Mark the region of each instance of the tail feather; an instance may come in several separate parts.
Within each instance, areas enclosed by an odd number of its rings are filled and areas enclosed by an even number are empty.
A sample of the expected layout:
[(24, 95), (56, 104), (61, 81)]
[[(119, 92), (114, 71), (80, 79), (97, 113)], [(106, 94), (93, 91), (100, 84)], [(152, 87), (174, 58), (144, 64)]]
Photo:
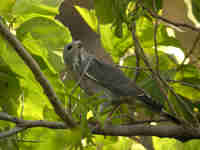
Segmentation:
[(160, 103), (159, 103), (156, 101), (152, 99), (152, 97), (144, 93), (142, 94), (137, 96), (139, 100), (140, 100), (144, 103), (154, 111), (159, 112), (161, 112), (163, 107), (165, 107)]
[(181, 124), (180, 120), (170, 114), (164, 110), (164, 105), (163, 105), (152, 99), (152, 97), (144, 93), (142, 95), (138, 95), (138, 99), (140, 99), (142, 101), (149, 107), (154, 111), (156, 112), (160, 112), (163, 116), (169, 119), (175, 123), (177, 124)]
[(161, 112), (163, 116), (171, 120), (172, 121), (177, 124), (181, 124), (181, 121), (177, 118), (174, 116), (173, 116), (167, 112), (163, 109), (162, 112)]

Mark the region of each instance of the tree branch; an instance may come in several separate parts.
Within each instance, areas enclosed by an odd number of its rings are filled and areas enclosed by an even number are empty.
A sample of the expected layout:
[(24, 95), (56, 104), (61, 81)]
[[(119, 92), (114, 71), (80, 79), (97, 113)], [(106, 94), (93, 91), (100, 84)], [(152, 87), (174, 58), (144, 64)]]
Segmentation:
[(0, 139), (11, 136), (12, 135), (17, 134), (17, 133), (22, 131), (26, 129), (25, 127), (17, 127), (13, 128), (7, 131), (0, 132)]
[(175, 125), (156, 125), (156, 126), (140, 124), (138, 126), (138, 124), (136, 125), (120, 125), (116, 126), (112, 125), (106, 125), (102, 128), (97, 128), (93, 130), (94, 135), (95, 134), (99, 134), (113, 136), (153, 136), (164, 137), (175, 138), (184, 142), (190, 139), (199, 139), (200, 137), (200, 128), (185, 128), (181, 126)]
[[(136, 61), (136, 66), (135, 77), (133, 81), (136, 82), (140, 74), (139, 67), (140, 69), (140, 54), (137, 48), (135, 48), (134, 51), (135, 51)], [(133, 23), (132, 28), (132, 32), (136, 31), (136, 25), (137, 24)], [(132, 34), (134, 34), (133, 32)]]
[[(154, 31), (154, 48), (155, 52), (156, 64), (156, 72), (159, 76), (160, 74), (159, 69), (160, 71), (159, 66), (159, 60), (158, 49), (157, 38), (158, 24), (158, 20), (159, 19), (155, 18)], [(157, 1), (153, 0), (153, 7), (156, 13), (157, 10), (156, 6), (156, 2)]]
[(65, 123), (72, 127), (76, 126), (75, 125), (75, 122), (70, 115), (68, 115), (57, 96), (49, 82), (45, 77), (43, 73), (40, 71), (40, 67), (39, 66), (29, 53), (26, 51), (24, 47), (21, 43), (8, 29), (3, 23), (2, 20), (2, 18), (0, 18), (0, 32), (9, 42), (14, 48), (18, 54), (32, 71), (34, 75), (36, 80), (39, 82), (42, 87), (44, 91), (44, 92), (53, 106), (55, 111), (60, 118), (65, 121)]
[(200, 38), (200, 32), (199, 32), (196, 37), (194, 42), (193, 43), (192, 47), (190, 48), (188, 52), (184, 58), (185, 59), (181, 62), (180, 69), (182, 67), (187, 59), (188, 58), (193, 54), (199, 42)]
[[(89, 123), (89, 129), (90, 127), (92, 133), (95, 134), (105, 135), (110, 136), (153, 136), (164, 137), (175, 138), (182, 141), (186, 141), (190, 139), (195, 139), (200, 138), (200, 129), (199, 127), (193, 128), (189, 128), (191, 127), (185, 128), (185, 127), (173, 124), (163, 125), (156, 125), (154, 126), (150, 125), (148, 121), (146, 122), (136, 122), (135, 124), (129, 125), (109, 125), (107, 124), (103, 126), (105, 127), (100, 127), (93, 123)], [(67, 129), (71, 127), (69, 126), (62, 122), (55, 122), (40, 120), (32, 121), (34, 120), (25, 120), (14, 117), (6, 113), (2, 112), (0, 112), (0, 120), (8, 121), (16, 124), (16, 127), (7, 131), (4, 131), (0, 133), (0, 138), (4, 138), (15, 134), (29, 128), (37, 127), (41, 127), (55, 129)], [(166, 120), (162, 120), (160, 121), (164, 121)]]
[(20, 119), (16, 117), (14, 117), (4, 112), (0, 112), (0, 120), (2, 120), (10, 122), (15, 123), (17, 127), (27, 128), (38, 127), (43, 127), (55, 129), (67, 129), (71, 127), (71, 126), (64, 124), (66, 123), (60, 122), (56, 122), (41, 120), (26, 120)]
[(141, 54), (141, 56), (145, 64), (149, 70), (152, 74), (152, 76), (155, 80), (155, 82), (156, 80), (161, 91), (165, 97), (166, 99), (171, 112), (173, 112), (175, 115), (176, 113), (173, 107), (169, 101), (168, 97), (165, 90), (162, 85), (163, 85), (161, 81), (160, 82), (160, 78), (159, 74), (156, 73), (151, 66), (148, 60), (146, 55), (145, 54), (143, 49), (142, 46), (141, 46), (139, 41), (134, 30), (132, 32), (132, 37), (135, 44), (135, 49), (139, 49), (138, 50)]
[(190, 29), (194, 31), (200, 32), (200, 28), (197, 28), (188, 24), (176, 22), (169, 20), (163, 17), (158, 15), (154, 12), (147, 8), (143, 6), (144, 9), (148, 11), (151, 16), (160, 20), (162, 20), (162, 21), (172, 25), (176, 27), (182, 27)]
[(20, 119), (16, 117), (14, 117), (4, 112), (0, 112), (0, 120), (11, 122), (16, 124), (16, 127), (13, 128), (7, 131), (0, 132), (0, 139), (3, 138), (10, 136), (11, 136), (18, 133), (19, 132), (21, 132), (28, 128), (38, 127), (42, 127), (54, 129), (66, 129), (71, 127), (69, 125), (68, 127), (65, 123), (61, 122), (53, 122), (42, 120), (35, 120), (37, 121), (31, 120), (26, 120)]

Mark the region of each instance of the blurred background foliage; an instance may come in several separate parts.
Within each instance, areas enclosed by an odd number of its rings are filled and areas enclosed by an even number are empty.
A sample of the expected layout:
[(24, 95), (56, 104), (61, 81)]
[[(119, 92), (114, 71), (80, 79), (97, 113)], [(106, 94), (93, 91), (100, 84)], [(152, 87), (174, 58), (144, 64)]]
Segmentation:
[[(81, 122), (81, 128), (72, 131), (43, 129), (44, 128), (30, 129), (15, 136), (0, 140), (0, 149), (33, 149), (31, 150), (47, 149), (51, 150), (58, 149), (76, 148), (80, 146), (84, 149), (114, 149), (125, 150), (130, 149), (139, 150), (146, 149), (138, 142), (141, 139), (133, 140), (123, 137), (105, 137), (98, 135), (91, 135), (87, 126), (88, 121), (92, 118), (98, 119), (102, 124), (106, 119), (107, 115), (99, 116), (97, 109), (103, 100), (98, 99), (98, 95), (93, 97), (88, 97), (78, 88), (71, 97), (71, 92), (76, 81), (68, 80), (63, 83), (60, 78), (60, 74), (64, 69), (64, 64), (62, 58), (62, 51), (64, 46), (72, 40), (71, 34), (68, 28), (54, 18), (59, 14), (59, 10), (62, 0), (2, 0), (0, 3), (0, 15), (5, 23), (13, 34), (19, 39), (26, 49), (40, 65), (42, 71), (50, 82), (62, 102), (67, 106), (70, 98), (73, 108), (73, 117)], [(147, 10), (152, 10), (159, 15), (165, 16), (166, 11), (170, 5), (171, 1), (163, 0), (141, 0), (143, 7), (137, 6), (138, 0), (94, 0), (94, 9), (84, 8), (78, 5), (74, 6), (93, 31), (97, 33), (100, 37), (101, 42), (106, 51), (111, 55), (115, 63), (121, 66), (126, 66), (121, 68), (130, 79), (135, 79), (136, 75), (137, 61), (135, 53), (134, 42), (132, 39), (132, 24), (136, 23), (136, 34), (153, 69), (159, 66), (159, 71), (162, 78), (167, 81), (174, 91), (180, 98), (179, 100), (172, 94), (168, 91), (169, 98), (178, 116), (187, 121), (195, 124), (196, 119), (200, 119), (199, 109), (200, 95), (200, 67), (199, 63), (200, 53), (190, 54), (190, 50), (179, 37), (178, 32), (184, 33), (185, 31), (178, 27), (171, 26), (165, 22), (158, 21), (157, 36), (157, 46), (158, 50), (159, 64), (156, 65), (155, 48), (154, 36), (156, 19)], [(41, 87), (34, 77), (30, 70), (16, 53), (11, 46), (1, 34), (0, 37), (0, 110), (14, 116), (32, 120), (50, 120), (55, 121), (60, 120), (55, 114)], [(139, 86), (143, 87), (147, 91), (156, 99), (165, 104), (165, 99), (152, 76), (151, 72), (147, 71), (145, 63), (139, 60), (140, 73), (136, 80)], [(200, 144), (200, 140), (192, 140), (185, 143), (172, 139), (153, 137), (153, 145), (155, 150), (165, 150), (169, 149), (184, 150), (184, 149), (197, 150)], [(192, 25), (198, 27), (200, 18), (200, 4), (198, 0), (173, 0), (186, 6), (189, 9), (182, 9), (180, 13), (190, 13)], [(0, 121), (0, 131), (7, 130), (14, 125), (4, 121)], [(146, 113), (138, 119), (145, 118), (149, 113), (139, 106), (135, 111)], [(116, 117), (120, 114), (115, 113), (116, 119), (111, 120), (113, 124), (123, 123), (123, 119)], [(185, 40), (192, 38), (186, 35)], [(174, 18), (174, 22), (179, 21), (178, 18)], [(127, 109), (125, 106), (123, 111), (126, 113)], [(187, 59), (183, 62), (186, 55)], [(199, 48), (197, 45), (197, 52)]]

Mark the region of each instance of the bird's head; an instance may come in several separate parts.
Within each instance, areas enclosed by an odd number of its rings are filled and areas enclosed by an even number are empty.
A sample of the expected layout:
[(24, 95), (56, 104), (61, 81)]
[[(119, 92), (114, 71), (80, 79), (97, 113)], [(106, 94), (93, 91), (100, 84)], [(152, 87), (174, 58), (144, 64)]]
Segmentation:
[(64, 48), (63, 55), (64, 63), (67, 65), (69, 65), (74, 62), (74, 61), (79, 54), (80, 50), (83, 49), (82, 42), (79, 40), (75, 41), (73, 41), (65, 46)]

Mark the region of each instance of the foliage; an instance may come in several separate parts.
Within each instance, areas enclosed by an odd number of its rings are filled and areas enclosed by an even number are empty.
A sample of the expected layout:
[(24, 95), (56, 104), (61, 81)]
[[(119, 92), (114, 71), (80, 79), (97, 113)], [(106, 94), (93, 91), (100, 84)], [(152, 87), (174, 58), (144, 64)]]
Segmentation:
[[(60, 74), (64, 69), (64, 64), (62, 58), (62, 51), (64, 46), (72, 40), (69, 30), (54, 18), (58, 11), (59, 6), (61, 2), (57, 0), (4, 0), (0, 4), (0, 13), (6, 26), (9, 27), (11, 32), (15, 34), (27, 50), (37, 62), (45, 76), (50, 82), (59, 98), (65, 106), (69, 104), (69, 98), (73, 109), (73, 118), (80, 122), (80, 126), (71, 130), (57, 130), (41, 128), (33, 128), (4, 139), (0, 143), (0, 149), (50, 149), (80, 148), (87, 149), (145, 149), (131, 139), (123, 137), (104, 137), (101, 135), (92, 135), (89, 129), (88, 121), (100, 121), (101, 124), (106, 121), (108, 114), (100, 115), (97, 109), (103, 100), (98, 98), (98, 94), (93, 97), (87, 97), (79, 88), (74, 92), (72, 96), (70, 94), (76, 83), (72, 81), (61, 82)], [(153, 1), (144, 1), (143, 8), (139, 7), (136, 0), (95, 0), (95, 9), (91, 10), (77, 6), (75, 7), (91, 28), (96, 32), (101, 35), (101, 40), (104, 47), (112, 56), (116, 63), (123, 63), (127, 68), (121, 69), (132, 79), (136, 78), (135, 70), (129, 68), (136, 68), (137, 59), (134, 50), (134, 42), (132, 39), (132, 25), (136, 22), (136, 34), (153, 69), (159, 68), (159, 74), (173, 89), (180, 99), (175, 96), (167, 89), (167, 94), (179, 117), (189, 123), (196, 125), (196, 120), (199, 120), (200, 78), (200, 72), (198, 68), (195, 64), (183, 64), (177, 55), (176, 50), (186, 55), (185, 50), (182, 50), (179, 41), (174, 37), (169, 34), (167, 26), (163, 23), (159, 24), (157, 30), (157, 44), (159, 63), (157, 63), (154, 38), (155, 28), (155, 20), (147, 10), (153, 8)], [(2, 34), (0, 37), (0, 112), (6, 112), (10, 115), (25, 119), (34, 120), (39, 120), (60, 121), (61, 119), (56, 115), (41, 86), (36, 80), (31, 71), (15, 51)], [(140, 59), (139, 64), (141, 70), (136, 82), (147, 91), (170, 111), (166, 102), (165, 97), (154, 79), (151, 78), (152, 74), (147, 68), (144, 61)], [(154, 136), (153, 141), (156, 150), (167, 149), (188, 149), (192, 150), (199, 146), (199, 140), (193, 140), (186, 143), (182, 143), (174, 139), (161, 139)], [(198, 0), (192, 0), (193, 12), (199, 22), (199, 14), (200, 6)], [(145, 114), (138, 119), (152, 118), (148, 111), (139, 105), (135, 111)], [(13, 127), (13, 124), (5, 121), (0, 121), (0, 131), (5, 131)], [(112, 123), (118, 124), (128, 121), (118, 117), (120, 113), (114, 113)], [(157, 13), (162, 13), (162, 0), (156, 0)], [(124, 106), (123, 113), (127, 113), (127, 106)], [(173, 54), (168, 53), (169, 48), (174, 50)]]

